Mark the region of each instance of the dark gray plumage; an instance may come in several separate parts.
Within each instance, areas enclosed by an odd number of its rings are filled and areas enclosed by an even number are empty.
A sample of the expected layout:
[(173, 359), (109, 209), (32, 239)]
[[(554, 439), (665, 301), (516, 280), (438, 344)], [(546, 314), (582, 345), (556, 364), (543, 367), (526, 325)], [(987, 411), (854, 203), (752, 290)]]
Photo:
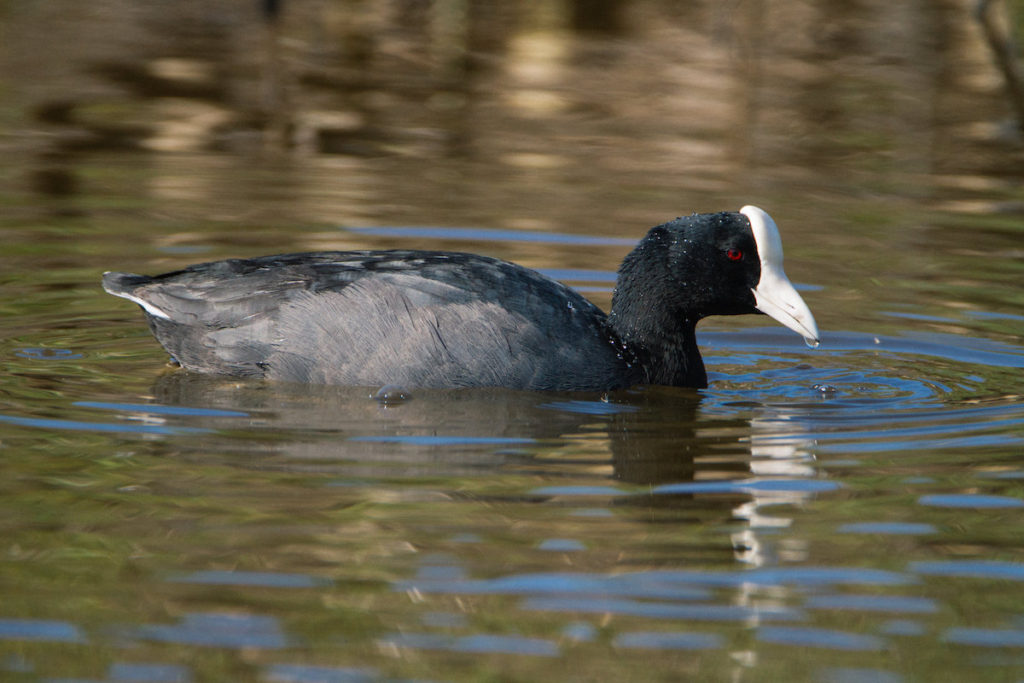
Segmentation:
[[(607, 373), (618, 372), (621, 362), (605, 328), (601, 311), (569, 287), (509, 263), (465, 253), (389, 251), (385, 252), (330, 252), (223, 261), (153, 278), (115, 273), (104, 275), (104, 287), (112, 293), (147, 302), (151, 309), (166, 312), (170, 319), (146, 312), (151, 328), (168, 352), (185, 367), (216, 373), (309, 383), (352, 385), (396, 384), (407, 387), (471, 386), (512, 386), (536, 389), (605, 388)], [(569, 334), (576, 343), (566, 346), (558, 337)], [(573, 361), (582, 355), (590, 360), (583, 367)], [(565, 369), (579, 366), (570, 378)]]
[[(538, 390), (607, 390), (642, 383), (706, 386), (706, 377), (694, 335), (695, 324), (703, 315), (757, 312), (755, 297), (762, 269), (749, 219), (738, 212), (690, 216), (653, 228), (622, 265), (610, 317), (569, 287), (521, 266), (479, 255), (432, 251), (321, 252), (213, 262), (153, 277), (119, 273), (104, 274), (104, 289), (142, 305), (155, 337), (184, 368), (202, 372), (317, 384), (420, 387), (496, 386)], [(746, 254), (745, 260), (732, 260), (732, 252)]]

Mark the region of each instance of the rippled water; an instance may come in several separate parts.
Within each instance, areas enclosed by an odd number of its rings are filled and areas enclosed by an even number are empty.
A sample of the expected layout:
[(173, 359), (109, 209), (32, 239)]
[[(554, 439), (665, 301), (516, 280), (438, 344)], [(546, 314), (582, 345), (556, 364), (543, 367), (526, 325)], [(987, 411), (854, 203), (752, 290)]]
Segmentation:
[[(636, 5), (612, 33), (569, 35), (557, 14), (521, 10), (517, 22), (484, 13), (471, 52), (478, 63), (454, 89), (441, 41), (423, 43), (422, 21), (305, 6), (279, 28), (293, 74), (294, 149), (264, 150), (250, 107), (263, 52), (253, 48), (258, 20), (230, 2), (156, 10), (107, 1), (3, 6), (0, 185), (0, 679), (18, 681), (700, 680), (769, 681), (1021, 680), (1024, 676), (1024, 352), (1021, 146), (998, 127), (1007, 107), (964, 2), (926, 9), (875, 3), (780, 4), (759, 19), (754, 2), (727, 16), (712, 3)], [(489, 253), (537, 268), (608, 306), (618, 260), (649, 226), (690, 210), (734, 209), (753, 200), (772, 212), (782, 228), (788, 268), (824, 332), (817, 350), (763, 318), (708, 320), (699, 332), (712, 386), (701, 391), (645, 387), (603, 395), (464, 390), (375, 399), (377, 388), (302, 387), (206, 378), (170, 369), (136, 308), (99, 290), (102, 270), (166, 271), (199, 260), (324, 248), (447, 248)], [(383, 38), (333, 52), (330, 36), (357, 33), (364, 20)], [(38, 54), (44, 31), (66, 49)], [(432, 14), (432, 31), (452, 28)]]
[[(1024, 630), (1019, 600), (1024, 570), (1019, 554), (1024, 406), (1017, 396), (982, 389), (1024, 365), (1024, 347), (933, 333), (925, 339), (833, 332), (812, 352), (785, 330), (758, 328), (702, 335), (713, 384), (707, 391), (643, 388), (609, 395), (520, 393), (496, 390), (422, 391), (400, 404), (381, 404), (365, 389), (291, 387), (208, 379), (170, 370), (157, 378), (158, 354), (130, 310), (114, 324), (95, 321), (93, 348), (9, 347), (8, 402), (0, 416), (4, 436), (5, 614), (0, 623), (6, 670), (27, 676), (74, 675), (77, 680), (217, 680), (322, 681), (480, 677), (613, 679), (641, 667), (644, 678), (672, 678), (685, 671), (704, 678), (867, 680), (1000, 676), (1019, 669)], [(121, 389), (124, 379), (152, 381), (150, 389)], [(58, 376), (73, 386), (47, 390), (41, 385)]]

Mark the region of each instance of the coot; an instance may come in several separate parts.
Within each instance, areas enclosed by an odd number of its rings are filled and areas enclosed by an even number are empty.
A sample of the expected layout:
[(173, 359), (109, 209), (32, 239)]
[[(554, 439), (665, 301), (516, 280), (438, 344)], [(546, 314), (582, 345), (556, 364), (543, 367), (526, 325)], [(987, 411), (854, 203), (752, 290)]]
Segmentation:
[(372, 386), (392, 384), (408, 388), (490, 386), (537, 390), (609, 390), (643, 383), (704, 388), (708, 382), (695, 337), (695, 324), (705, 316), (764, 312), (816, 345), (819, 334), (812, 314), (783, 272), (781, 242), (775, 222), (763, 210), (749, 205), (738, 212), (690, 215), (652, 228), (621, 265), (609, 315), (568, 287), (523, 266), (483, 256), (456, 252), (399, 250), (302, 253), (204, 263), (155, 277), (110, 272), (103, 276), (105, 290), (140, 305), (158, 342), (186, 369), (208, 373), (307, 383)]

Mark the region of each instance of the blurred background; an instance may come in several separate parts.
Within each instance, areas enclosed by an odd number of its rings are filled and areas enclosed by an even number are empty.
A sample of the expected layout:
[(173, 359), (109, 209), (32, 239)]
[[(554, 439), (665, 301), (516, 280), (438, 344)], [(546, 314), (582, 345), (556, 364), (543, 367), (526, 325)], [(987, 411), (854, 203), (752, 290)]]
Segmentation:
[(1024, 160), (1002, 77), (968, 0), (915, 2), (744, 0), (717, 2), (592, 0), (494, 3), (477, 0), (214, 0), (165, 3), (52, 1), (0, 3), (0, 116), (5, 214), (38, 218), (40, 212), (93, 218), (114, 212), (163, 222), (152, 239), (172, 241), (190, 221), (224, 221), (240, 228), (297, 224), (429, 223), (555, 230), (584, 226), (593, 232), (632, 234), (680, 213), (731, 208), (755, 201), (814, 232), (835, 227), (833, 214), (901, 225), (904, 216), (935, 208), (958, 212), (1017, 211), (1021, 204), (1013, 193), (994, 205), (989, 192), (1017, 187)]

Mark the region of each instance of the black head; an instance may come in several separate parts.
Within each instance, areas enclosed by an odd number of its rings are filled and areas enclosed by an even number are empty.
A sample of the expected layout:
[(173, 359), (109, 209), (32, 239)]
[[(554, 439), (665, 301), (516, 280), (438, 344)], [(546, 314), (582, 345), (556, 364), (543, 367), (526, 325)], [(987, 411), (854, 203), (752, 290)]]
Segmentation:
[(768, 214), (749, 205), (738, 212), (691, 215), (654, 227), (625, 259), (620, 269), (609, 321), (614, 330), (625, 343), (646, 348), (655, 356), (668, 358), (677, 352), (696, 356), (696, 364), (700, 362), (694, 337), (694, 327), (699, 320), (710, 315), (731, 315), (764, 312), (811, 340), (817, 341), (818, 332), (812, 315), (785, 275), (782, 266), (782, 250), (777, 228)]
[(757, 247), (748, 219), (740, 213), (724, 212), (713, 214), (694, 215), (680, 218), (652, 229), (646, 238), (665, 244), (665, 271), (669, 291), (666, 295), (676, 313), (694, 321), (710, 315), (736, 315), (756, 312), (753, 290), (759, 281), (761, 268)]

